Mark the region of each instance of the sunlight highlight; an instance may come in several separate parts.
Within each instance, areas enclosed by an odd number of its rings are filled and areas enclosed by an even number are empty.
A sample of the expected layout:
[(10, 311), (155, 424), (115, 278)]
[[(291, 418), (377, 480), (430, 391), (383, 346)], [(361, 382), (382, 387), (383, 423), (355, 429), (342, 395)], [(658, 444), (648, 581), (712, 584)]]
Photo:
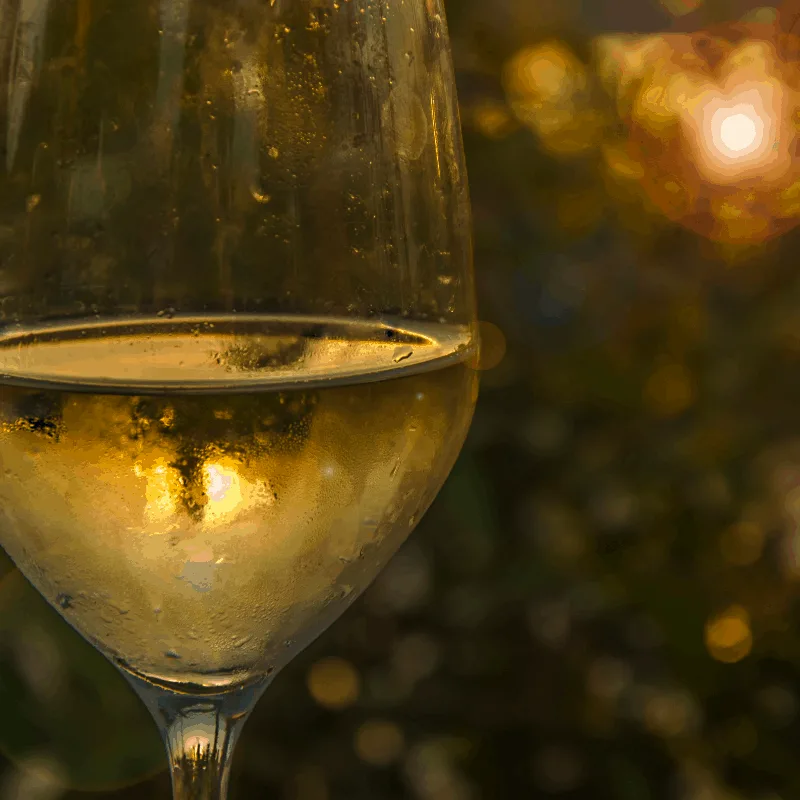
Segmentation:
[[(733, 157), (744, 157), (755, 148), (763, 137), (763, 122), (757, 115), (751, 105), (748, 112), (718, 111), (712, 123), (712, 135), (715, 139), (716, 146), (724, 153)], [(719, 117), (723, 118), (720, 125)]]
[(782, 151), (789, 134), (783, 130), (783, 100), (781, 88), (768, 81), (736, 93), (721, 91), (708, 86), (697, 97), (695, 103), (687, 105), (681, 110), (687, 135), (695, 150), (697, 165), (707, 180), (717, 185), (731, 185), (747, 178), (780, 176), (790, 168)]
[(231, 517), (250, 511), (257, 507), (263, 508), (274, 504), (276, 496), (265, 481), (250, 482), (241, 472), (242, 465), (231, 458), (220, 457), (206, 463), (203, 468), (203, 480), (206, 502), (203, 513), (204, 523), (213, 523), (229, 522)]
[(800, 161), (795, 157), (800, 141), (800, 63), (795, 55), (800, 51), (800, 36), (779, 31), (774, 24), (744, 21), (733, 27), (650, 36), (602, 37), (596, 47), (599, 77), (614, 100), (623, 129), (604, 145), (604, 158), (616, 189), (632, 200), (644, 199), (662, 214), (713, 241), (747, 248), (783, 234), (800, 223)]
[(239, 473), (233, 464), (226, 464), (219, 462), (211, 462), (206, 464), (204, 468), (205, 488), (208, 501), (205, 510), (205, 518), (211, 520), (234, 513), (242, 503), (242, 486)]

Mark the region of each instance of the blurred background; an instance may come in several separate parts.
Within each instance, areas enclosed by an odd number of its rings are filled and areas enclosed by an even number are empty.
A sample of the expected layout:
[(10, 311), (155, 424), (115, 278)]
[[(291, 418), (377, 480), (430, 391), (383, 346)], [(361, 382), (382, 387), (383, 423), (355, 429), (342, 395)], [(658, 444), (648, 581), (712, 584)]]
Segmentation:
[[(448, 0), (473, 200), (477, 274), (484, 341), (482, 394), (471, 435), (450, 480), (408, 544), (355, 607), (277, 678), (246, 727), (234, 764), (232, 797), (302, 800), (463, 800), (552, 797), (633, 800), (787, 800), (800, 795), (800, 607), (800, 269), (800, 159), (795, 157), (800, 108), (799, 6), (768, 7), (741, 0)], [(81, 641), (5, 561), (0, 563), (0, 800), (168, 799), (166, 763), (153, 723), (118, 673)]]

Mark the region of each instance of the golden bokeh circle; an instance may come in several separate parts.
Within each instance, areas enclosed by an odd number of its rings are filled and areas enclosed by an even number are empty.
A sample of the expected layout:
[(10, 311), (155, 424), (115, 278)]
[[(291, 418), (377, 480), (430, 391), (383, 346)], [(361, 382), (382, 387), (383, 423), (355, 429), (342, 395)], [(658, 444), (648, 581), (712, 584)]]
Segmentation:
[(753, 645), (753, 636), (748, 612), (741, 606), (735, 605), (707, 621), (705, 632), (705, 643), (710, 656), (721, 663), (733, 664), (743, 660), (751, 653)]
[(330, 657), (316, 662), (310, 669), (307, 679), (307, 686), (310, 694), (317, 703), (325, 708), (332, 710), (343, 710), (355, 704), (360, 694), (360, 677), (357, 671), (351, 663), (343, 659), (335, 657)]

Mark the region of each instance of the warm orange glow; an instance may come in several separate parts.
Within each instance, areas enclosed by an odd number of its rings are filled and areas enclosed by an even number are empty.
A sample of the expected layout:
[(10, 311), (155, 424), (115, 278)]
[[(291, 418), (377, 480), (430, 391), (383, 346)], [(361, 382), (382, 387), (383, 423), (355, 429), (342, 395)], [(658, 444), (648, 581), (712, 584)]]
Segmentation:
[(793, 150), (796, 139), (791, 120), (791, 112), (800, 100), (778, 76), (777, 53), (765, 42), (747, 42), (732, 51), (720, 69), (722, 78), (718, 89), (714, 83), (704, 86), (693, 102), (687, 102), (681, 110), (686, 136), (694, 150), (693, 155), (699, 170), (705, 179), (719, 186), (738, 184), (753, 179), (779, 181), (791, 170)]
[(717, 31), (642, 37), (614, 37), (600, 41), (597, 51), (600, 76), (617, 101), (617, 110), (627, 128), (627, 138), (603, 150), (610, 175), (619, 182), (637, 182), (649, 199), (663, 214), (712, 239), (728, 243), (753, 244), (785, 232), (800, 221), (800, 161), (794, 156), (799, 143), (795, 118), (800, 105), (800, 38), (759, 22), (739, 23)]

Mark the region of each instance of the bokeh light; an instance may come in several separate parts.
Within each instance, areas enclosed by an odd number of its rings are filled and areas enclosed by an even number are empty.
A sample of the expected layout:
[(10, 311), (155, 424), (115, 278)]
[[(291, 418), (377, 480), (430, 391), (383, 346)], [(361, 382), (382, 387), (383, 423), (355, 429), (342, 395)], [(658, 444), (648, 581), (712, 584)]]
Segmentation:
[(743, 521), (730, 526), (723, 532), (720, 543), (721, 552), (726, 561), (737, 566), (748, 566), (755, 563), (761, 557), (765, 543), (765, 532), (762, 526), (755, 522)]
[(763, 120), (752, 105), (744, 105), (730, 109), (725, 109), (716, 112), (712, 121), (712, 136), (717, 147), (728, 156), (738, 158), (748, 155), (756, 149), (764, 137), (764, 124)]
[(57, 800), (65, 795), (68, 784), (63, 769), (56, 761), (46, 755), (33, 755), (17, 766), (15, 770), (6, 777), (4, 784), (1, 788), (3, 800)]
[(401, 758), (405, 747), (405, 738), (403, 732), (395, 723), (381, 720), (371, 720), (364, 723), (357, 731), (355, 739), (355, 750), (361, 760), (374, 766), (388, 766)]
[(471, 110), (471, 114), (465, 121), (473, 126), (486, 138), (498, 140), (507, 137), (518, 127), (518, 123), (511, 114), (508, 107), (504, 104), (493, 102), (483, 102), (474, 106)]
[(657, 367), (645, 385), (644, 396), (645, 403), (656, 415), (664, 417), (672, 417), (684, 411), (692, 404), (695, 392), (691, 374), (684, 364), (669, 361)]
[(342, 710), (351, 706), (357, 701), (360, 693), (360, 676), (352, 664), (342, 658), (326, 658), (314, 664), (308, 674), (307, 683), (308, 689), (311, 695), (318, 704), (330, 710)]
[(573, 792), (581, 785), (584, 775), (584, 767), (580, 755), (571, 747), (554, 745), (546, 747), (534, 755), (533, 764), (533, 775), (534, 781), (540, 789), (550, 795), (558, 795)]
[(204, 466), (204, 475), (207, 500), (204, 516), (208, 519), (217, 519), (234, 513), (243, 502), (242, 487), (242, 481), (234, 463), (210, 462)]
[(518, 120), (536, 133), (543, 148), (555, 156), (573, 157), (599, 147), (605, 117), (591, 100), (591, 84), (587, 66), (562, 42), (554, 40), (520, 50), (504, 65), (503, 82), (510, 107)]
[(779, 32), (777, 25), (754, 21), (691, 34), (668, 34), (648, 36), (610, 37), (599, 40), (596, 47), (599, 76), (615, 100), (617, 112), (627, 131), (615, 147), (607, 145), (604, 151), (610, 172), (638, 184), (649, 201), (667, 217), (717, 242), (749, 245), (785, 233), (800, 221), (796, 186), (800, 180), (800, 167), (794, 156), (798, 141), (794, 120), (800, 104), (800, 69), (795, 55), (800, 41), (795, 35)]
[(498, 326), (491, 322), (481, 321), (479, 325), (480, 347), (479, 355), (471, 359), (470, 366), (474, 369), (485, 371), (491, 370), (500, 365), (506, 355), (507, 347), (505, 334)]
[(715, 660), (729, 664), (737, 663), (745, 658), (751, 653), (753, 645), (753, 636), (748, 612), (742, 606), (732, 606), (721, 614), (709, 620), (706, 626), (705, 636), (706, 646), (710, 654)]

